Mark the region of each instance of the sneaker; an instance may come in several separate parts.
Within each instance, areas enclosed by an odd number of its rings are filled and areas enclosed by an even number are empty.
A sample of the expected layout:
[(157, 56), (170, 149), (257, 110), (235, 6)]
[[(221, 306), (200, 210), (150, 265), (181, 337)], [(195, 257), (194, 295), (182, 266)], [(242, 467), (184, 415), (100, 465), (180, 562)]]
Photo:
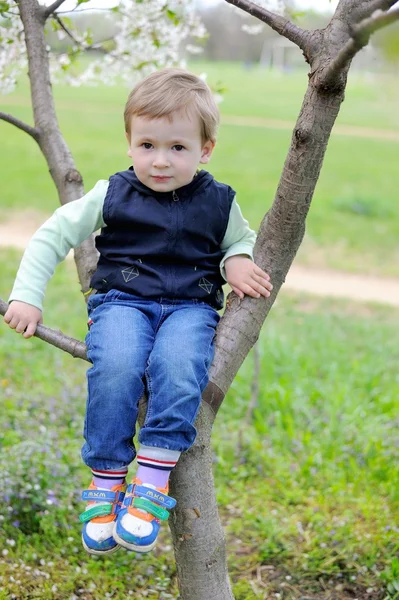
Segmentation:
[(144, 484), (136, 477), (127, 488), (125, 498), (114, 527), (113, 535), (115, 542), (129, 550), (141, 553), (150, 552), (155, 546), (160, 527), (160, 521), (169, 519), (169, 511), (176, 505), (175, 499), (167, 496), (168, 488), (157, 488), (150, 484)]
[(88, 489), (82, 492), (82, 500), (89, 502), (84, 512), (80, 514), (79, 519), (83, 523), (82, 536), (83, 546), (88, 553), (100, 555), (105, 554), (109, 554), (118, 550), (119, 546), (114, 540), (112, 534), (116, 519), (121, 507), (125, 494), (126, 488), (126, 484), (116, 485), (110, 489), (106, 489), (98, 487), (92, 482)]

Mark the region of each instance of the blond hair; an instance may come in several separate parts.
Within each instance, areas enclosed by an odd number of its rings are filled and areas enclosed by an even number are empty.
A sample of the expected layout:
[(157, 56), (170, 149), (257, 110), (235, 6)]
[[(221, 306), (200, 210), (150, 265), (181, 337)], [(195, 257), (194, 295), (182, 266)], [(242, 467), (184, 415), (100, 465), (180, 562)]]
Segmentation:
[(153, 119), (165, 117), (169, 117), (178, 110), (183, 110), (188, 112), (193, 109), (200, 119), (202, 143), (210, 140), (215, 143), (219, 121), (219, 111), (211, 91), (205, 82), (197, 76), (185, 70), (177, 68), (165, 68), (146, 77), (134, 87), (129, 96), (124, 110), (125, 130), (130, 136), (131, 126), (131, 120), (133, 116), (140, 116)]

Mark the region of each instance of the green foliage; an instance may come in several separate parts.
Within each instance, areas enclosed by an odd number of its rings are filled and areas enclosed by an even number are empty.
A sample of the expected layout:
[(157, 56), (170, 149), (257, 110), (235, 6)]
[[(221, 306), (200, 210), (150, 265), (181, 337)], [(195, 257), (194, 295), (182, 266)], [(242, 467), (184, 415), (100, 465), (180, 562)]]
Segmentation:
[(387, 566), (381, 574), (381, 578), (385, 583), (387, 588), (388, 594), (387, 599), (396, 600), (399, 598), (399, 559), (395, 556), (392, 560), (390, 565)]
[[(242, 366), (224, 402), (214, 428), (213, 442), (216, 491), (228, 542), (229, 564), (236, 599), (247, 600), (271, 598), (278, 593), (291, 600), (327, 590), (345, 589), (357, 598), (367, 597), (366, 590), (372, 588), (375, 599), (394, 598), (399, 566), (397, 561), (399, 450), (397, 442), (397, 420), (399, 401), (397, 310), (281, 294), (260, 337), (260, 392), (252, 420), (244, 422), (251, 395), (252, 355)], [(2, 324), (0, 328), (0, 396), (3, 409), (0, 414), (0, 493), (1, 575), (9, 590), (22, 600), (38, 597), (50, 600), (78, 596), (102, 600), (109, 594), (116, 600), (151, 598), (177, 598), (177, 591), (170, 537), (165, 527), (160, 547), (153, 555), (141, 557), (120, 551), (108, 559), (89, 558), (81, 548), (78, 517), (82, 507), (78, 494), (89, 482), (87, 470), (81, 463), (80, 450), (85, 404), (85, 364), (35, 339), (24, 340)], [(82, 340), (86, 331), (86, 317), (72, 260), (60, 265), (46, 295), (44, 322)], [(7, 297), (19, 259), (18, 253), (1, 251), (0, 297)]]
[(4, 0), (0, 0), (0, 16), (2, 16), (8, 11), (9, 11), (10, 6), (8, 1)]
[(175, 26), (179, 25), (181, 21), (181, 19), (175, 11), (169, 8), (170, 7), (166, 4), (163, 9), (165, 12), (167, 16), (172, 22)]

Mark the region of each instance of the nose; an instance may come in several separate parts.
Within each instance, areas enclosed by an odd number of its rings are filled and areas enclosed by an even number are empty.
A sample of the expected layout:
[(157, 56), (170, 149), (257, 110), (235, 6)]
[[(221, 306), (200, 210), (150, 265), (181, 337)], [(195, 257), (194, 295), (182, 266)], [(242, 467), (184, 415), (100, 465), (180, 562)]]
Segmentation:
[(169, 167), (170, 165), (167, 155), (165, 152), (157, 152), (153, 160), (153, 166), (160, 169)]

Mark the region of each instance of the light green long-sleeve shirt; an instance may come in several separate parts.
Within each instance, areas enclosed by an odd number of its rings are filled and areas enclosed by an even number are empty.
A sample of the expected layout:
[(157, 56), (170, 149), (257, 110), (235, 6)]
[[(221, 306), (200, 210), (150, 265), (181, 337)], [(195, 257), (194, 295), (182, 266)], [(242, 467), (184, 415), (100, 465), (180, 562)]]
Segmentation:
[[(81, 198), (60, 207), (37, 231), (31, 239), (23, 256), (9, 301), (16, 300), (23, 301), (41, 309), (47, 283), (52, 276), (57, 265), (64, 260), (71, 249), (80, 245), (89, 235), (106, 226), (103, 219), (103, 206), (109, 182), (105, 180), (100, 180), (91, 191)], [(225, 280), (224, 264), (227, 258), (235, 255), (244, 254), (252, 258), (256, 235), (242, 215), (239, 205), (234, 198), (231, 208), (227, 229), (221, 244), (221, 250), (225, 253), (220, 265), (222, 275)]]

